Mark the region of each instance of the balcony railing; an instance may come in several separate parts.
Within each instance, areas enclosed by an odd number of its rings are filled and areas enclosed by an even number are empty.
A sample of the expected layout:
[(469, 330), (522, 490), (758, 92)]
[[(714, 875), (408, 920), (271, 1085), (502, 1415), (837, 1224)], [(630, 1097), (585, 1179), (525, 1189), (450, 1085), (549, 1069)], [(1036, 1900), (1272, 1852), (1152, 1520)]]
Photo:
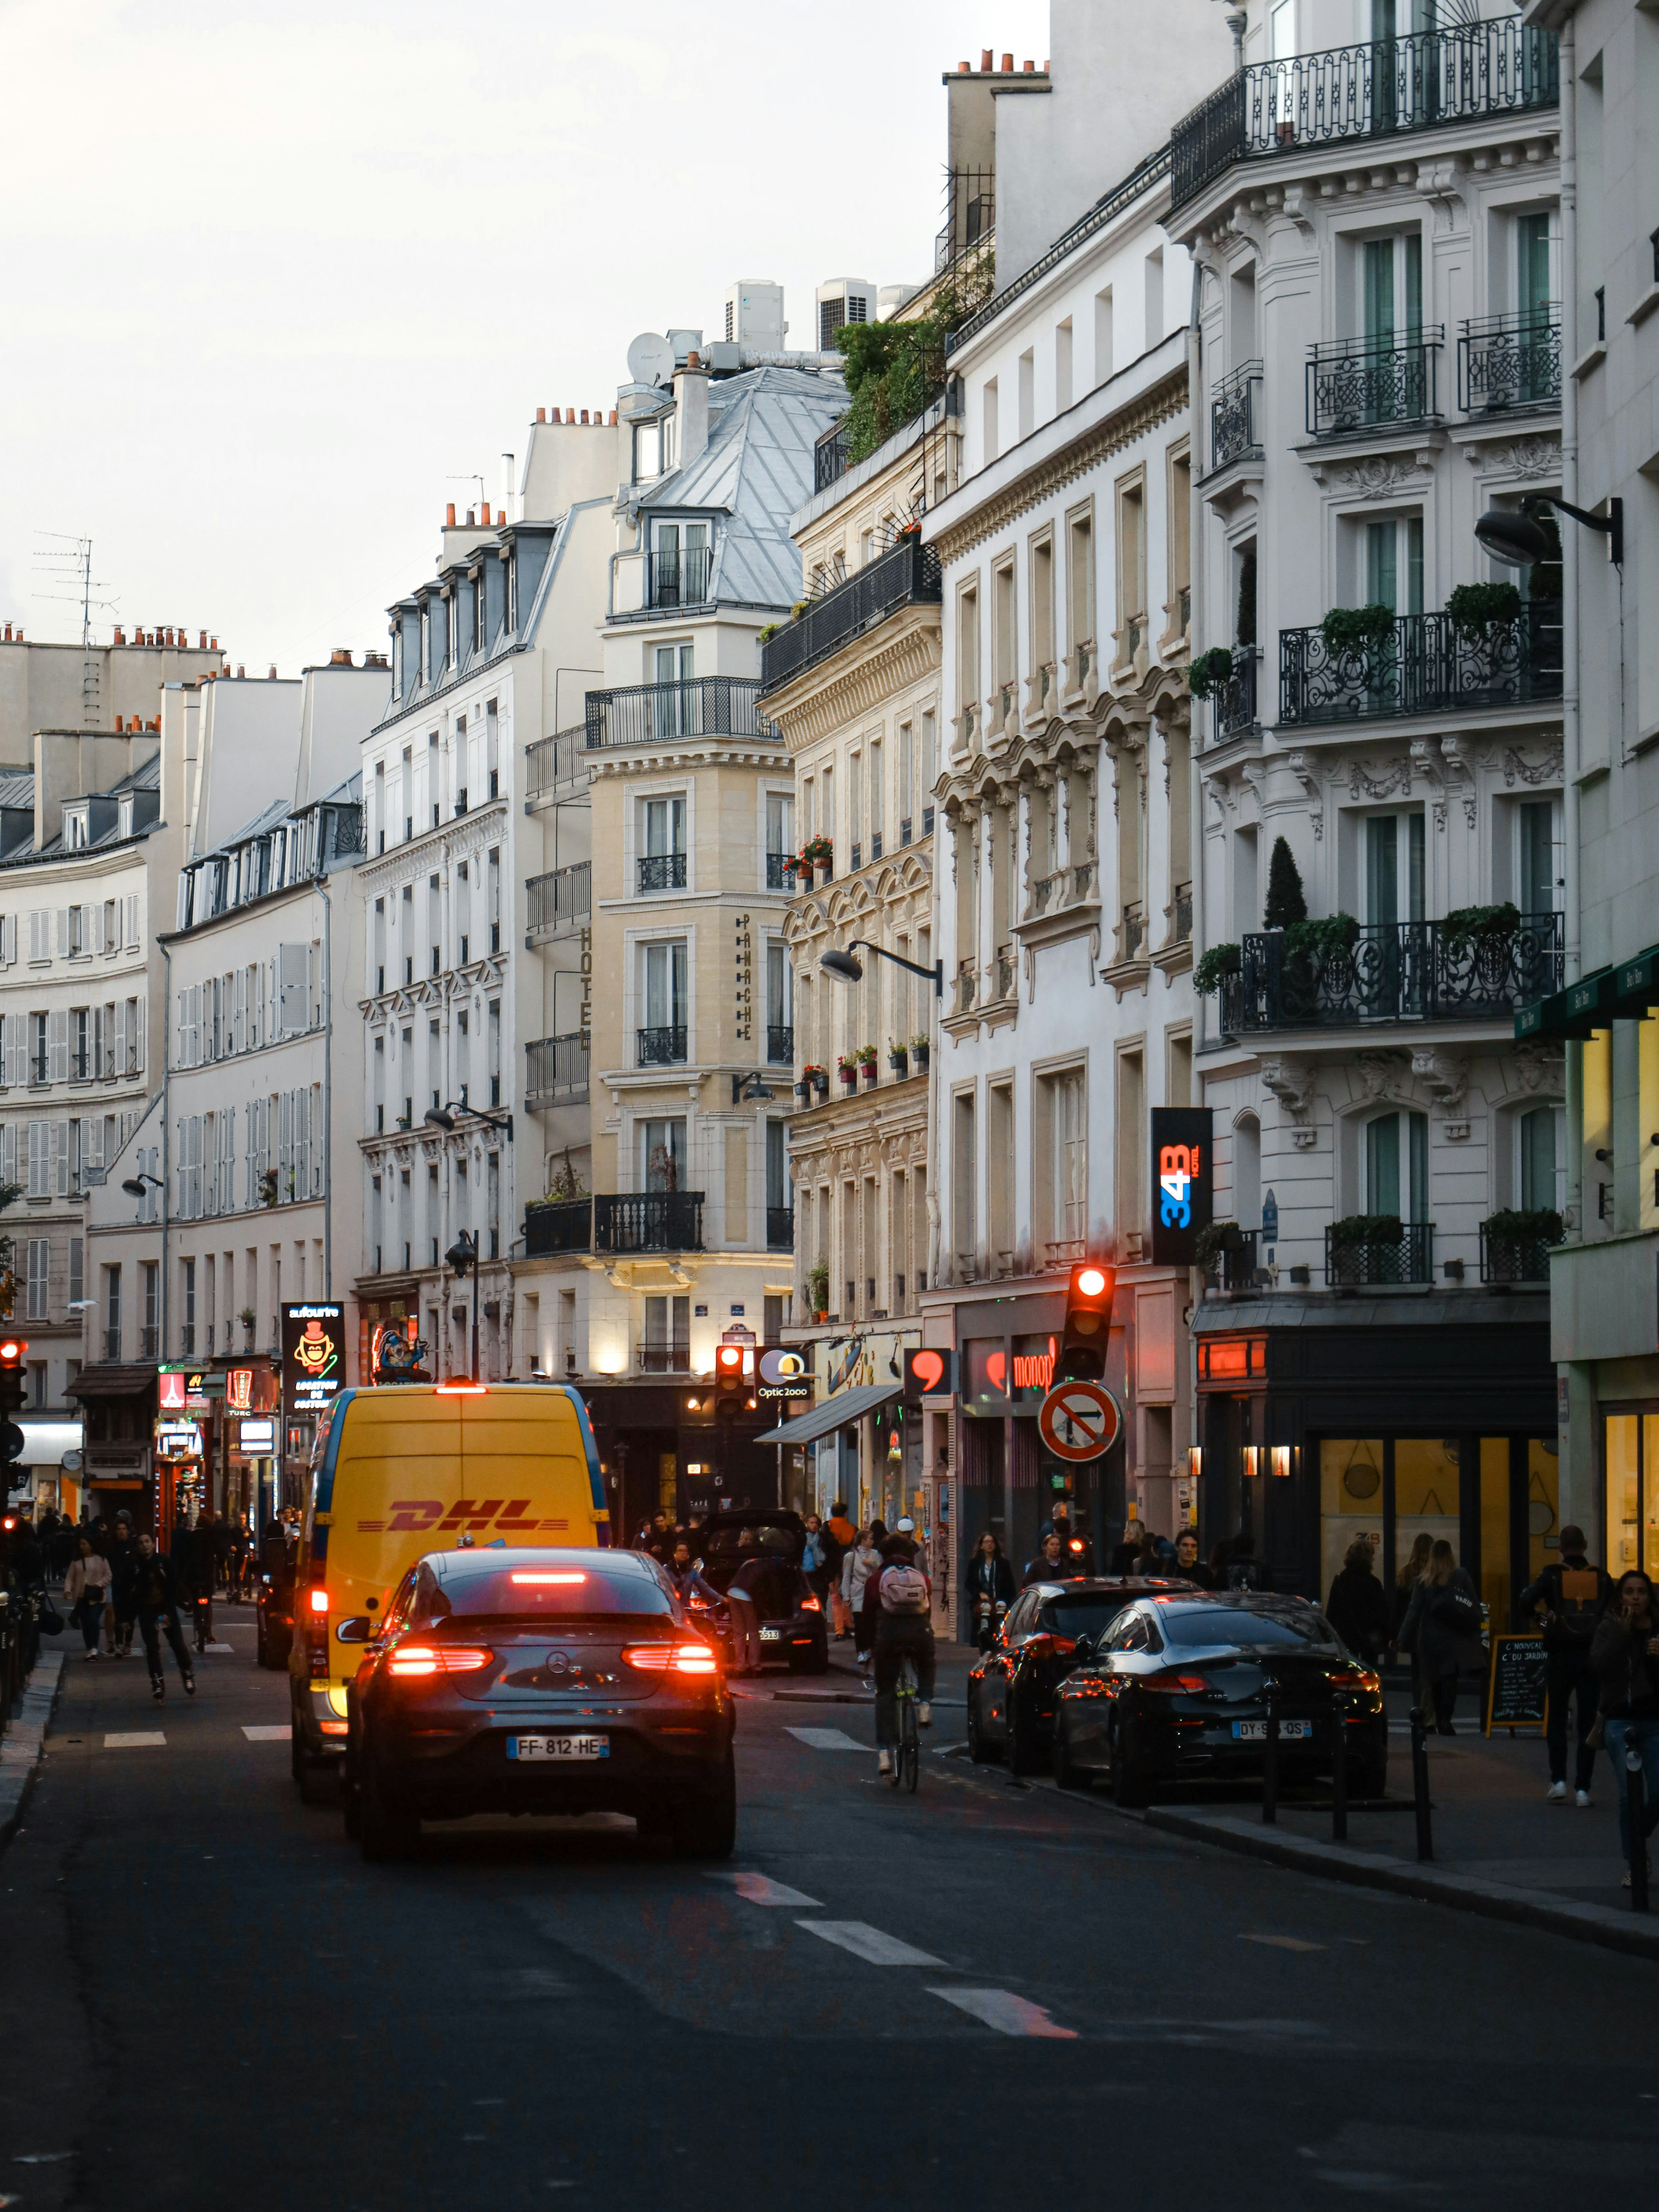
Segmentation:
[(766, 1216), (766, 1236), (768, 1250), (793, 1250), (793, 1207), (768, 1206)]
[(994, 169), (960, 169), (948, 172), (946, 185), (945, 221), (936, 237), (935, 265), (936, 275), (989, 239), (994, 226)]
[(684, 1063), (687, 1056), (687, 1028), (684, 1024), (642, 1027), (637, 1030), (637, 1062), (641, 1066)]
[(1357, 338), (1316, 345), (1306, 366), (1306, 425), (1310, 436), (1334, 439), (1374, 428), (1425, 422), (1437, 416), (1437, 362), (1444, 330), (1436, 325), (1413, 335), (1405, 342)]
[(1248, 455), (1261, 453), (1261, 434), (1258, 419), (1259, 398), (1263, 377), (1263, 364), (1259, 359), (1245, 362), (1216, 384), (1211, 403), (1211, 470), (1214, 472)]
[(818, 439), (814, 448), (814, 492), (820, 492), (832, 486), (847, 470), (848, 445), (843, 427), (839, 422)]
[(1491, 1233), (1485, 1223), (1480, 1224), (1480, 1280), (1488, 1284), (1548, 1284), (1550, 1278), (1550, 1239), (1545, 1236), (1506, 1236)]
[(1493, 315), (1464, 321), (1458, 345), (1458, 400), (1461, 410), (1470, 415), (1486, 416), (1534, 408), (1559, 407), (1561, 398), (1561, 324), (1559, 306), (1553, 303), (1540, 311)]
[(1231, 1292), (1243, 1291), (1255, 1287), (1255, 1278), (1259, 1265), (1259, 1231), (1234, 1229), (1230, 1234), (1228, 1242), (1220, 1256), (1220, 1273), (1223, 1289)]
[(593, 1200), (593, 1249), (597, 1252), (623, 1254), (659, 1250), (702, 1250), (701, 1212), (704, 1194), (701, 1192), (649, 1192), (635, 1194), (596, 1195)]
[(1255, 729), (1258, 720), (1257, 692), (1257, 669), (1261, 656), (1260, 650), (1252, 645), (1233, 647), (1231, 675), (1212, 695), (1212, 742), (1218, 744)]
[(577, 726), (531, 744), (526, 748), (526, 802), (532, 805), (562, 791), (585, 787), (591, 779), (591, 764), (586, 758), (586, 726)]
[(527, 934), (531, 943), (543, 942), (567, 929), (586, 925), (592, 908), (592, 862), (582, 862), (530, 879), (527, 884)]
[(977, 979), (976, 963), (969, 958), (960, 963), (956, 981), (956, 1011), (960, 1013), (971, 1011), (975, 1002)]
[(1328, 1285), (1347, 1287), (1427, 1284), (1432, 1280), (1432, 1224), (1401, 1223), (1399, 1237), (1336, 1243), (1330, 1226), (1325, 1231), (1325, 1272)]
[(1382, 635), (1356, 645), (1331, 647), (1319, 625), (1280, 631), (1280, 726), (1304, 726), (1390, 716), (1509, 708), (1561, 699), (1563, 663), (1560, 601), (1527, 603), (1514, 619), (1461, 628), (1444, 612), (1397, 616)]
[(138, 1357), (142, 1361), (160, 1358), (160, 1331), (158, 1327), (151, 1325), (142, 1328), (139, 1332)]
[(1515, 928), (1474, 930), (1442, 921), (1408, 921), (1360, 927), (1351, 943), (1308, 953), (1289, 952), (1282, 931), (1247, 934), (1240, 947), (1240, 970), (1223, 981), (1221, 1024), (1229, 1035), (1290, 1029), (1352, 1026), (1374, 1021), (1507, 1020), (1518, 1008), (1563, 988), (1563, 917), (1547, 914), (1522, 917)]
[(690, 1364), (690, 1339), (668, 1345), (658, 1343), (645, 1343), (637, 1347), (636, 1359), (639, 1370), (648, 1373), (673, 1373), (688, 1371)]
[(777, 728), (756, 711), (760, 686), (755, 680), (726, 677), (708, 677), (663, 684), (646, 684), (587, 693), (585, 747), (590, 751), (609, 747), (715, 735), (781, 740)]
[(1180, 944), (1191, 939), (1194, 908), (1193, 889), (1191, 883), (1178, 883), (1173, 888), (1171, 903), (1169, 912), (1171, 941)]
[(687, 882), (687, 857), (683, 852), (659, 855), (639, 856), (636, 860), (637, 890), (640, 894), (684, 889)]
[(1504, 17), (1251, 64), (1234, 76), (1175, 127), (1171, 141), (1171, 204), (1178, 209), (1237, 162), (1345, 141), (1379, 139), (1428, 130), (1453, 121), (1553, 106), (1559, 97), (1557, 37)]
[(793, 857), (779, 852), (768, 852), (765, 856), (765, 878), (767, 889), (774, 890), (793, 890), (795, 887), (795, 876), (793, 868), (786, 869), (786, 863)]
[(799, 619), (784, 624), (762, 647), (762, 690), (769, 692), (814, 665), (901, 608), (914, 604), (939, 604), (942, 596), (938, 551), (908, 533), (889, 550), (811, 603)]
[(591, 1250), (592, 1243), (592, 1199), (584, 1198), (551, 1204), (526, 1207), (524, 1237), (526, 1257), (536, 1257)]
[(526, 1106), (530, 1108), (584, 1103), (589, 1097), (590, 1044), (586, 1036), (579, 1032), (530, 1042), (526, 1046)]
[(793, 1059), (793, 1030), (791, 1025), (768, 1023), (766, 1032), (767, 1042), (766, 1054), (768, 1063), (773, 1065), (792, 1065)]
[(712, 575), (713, 550), (708, 547), (694, 547), (672, 550), (656, 550), (647, 556), (647, 605), (659, 609), (688, 608), (707, 604)]

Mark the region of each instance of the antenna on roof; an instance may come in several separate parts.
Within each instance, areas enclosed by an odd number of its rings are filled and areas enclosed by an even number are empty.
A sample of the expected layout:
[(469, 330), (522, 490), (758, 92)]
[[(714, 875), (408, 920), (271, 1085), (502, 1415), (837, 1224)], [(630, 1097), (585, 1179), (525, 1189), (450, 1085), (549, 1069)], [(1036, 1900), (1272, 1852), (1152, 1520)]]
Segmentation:
[(82, 728), (95, 729), (101, 726), (101, 708), (97, 665), (92, 647), (90, 615), (95, 605), (100, 612), (115, 612), (118, 601), (94, 599), (93, 592), (109, 589), (106, 581), (91, 578), (92, 538), (49, 532), (36, 532), (37, 538), (51, 542), (37, 548), (33, 566), (51, 581), (76, 585), (72, 591), (33, 592), (32, 598), (56, 599), (80, 605), (82, 615)]

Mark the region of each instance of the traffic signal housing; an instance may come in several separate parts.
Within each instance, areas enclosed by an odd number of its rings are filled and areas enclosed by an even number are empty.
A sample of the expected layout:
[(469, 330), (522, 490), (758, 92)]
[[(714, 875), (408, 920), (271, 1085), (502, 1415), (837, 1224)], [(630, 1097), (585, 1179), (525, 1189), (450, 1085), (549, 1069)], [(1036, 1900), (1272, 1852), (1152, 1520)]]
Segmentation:
[(11, 1468), (24, 1449), (26, 1437), (15, 1418), (22, 1407), (25, 1395), (27, 1342), (8, 1333), (0, 1336), (0, 1468), (5, 1468), (5, 1488), (0, 1492), (0, 1505), (9, 1494)]
[(1068, 1284), (1063, 1334), (1055, 1364), (1053, 1381), (1103, 1380), (1116, 1280), (1115, 1268), (1089, 1260), (1073, 1266)]
[(748, 1389), (744, 1374), (744, 1346), (741, 1342), (722, 1342), (716, 1346), (714, 1408), (716, 1414), (740, 1410), (745, 1403)]

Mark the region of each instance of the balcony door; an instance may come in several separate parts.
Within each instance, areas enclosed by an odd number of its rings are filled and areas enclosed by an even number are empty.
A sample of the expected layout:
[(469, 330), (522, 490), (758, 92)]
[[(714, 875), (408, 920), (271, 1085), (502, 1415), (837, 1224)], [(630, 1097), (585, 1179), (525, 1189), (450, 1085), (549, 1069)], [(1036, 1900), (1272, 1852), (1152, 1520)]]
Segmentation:
[(1355, 958), (1362, 1014), (1373, 1018), (1393, 1019), (1422, 1013), (1425, 931), (1414, 927), (1425, 920), (1425, 817), (1421, 811), (1368, 817), (1365, 820), (1364, 940)]
[(641, 1165), (643, 1188), (651, 1192), (675, 1192), (685, 1188), (686, 1145), (686, 1121), (684, 1117), (649, 1118), (640, 1122)]
[(1368, 1121), (1364, 1128), (1364, 1160), (1366, 1213), (1396, 1218), (1407, 1224), (1422, 1224), (1428, 1220), (1428, 1119), (1425, 1114), (1408, 1111), (1384, 1113)]
[(690, 1298), (686, 1296), (647, 1296), (644, 1301), (644, 1333), (641, 1346), (641, 1366), (647, 1372), (681, 1371), (690, 1367)]
[(1532, 1109), (1519, 1116), (1516, 1122), (1519, 1206), (1524, 1211), (1553, 1211), (1560, 1208), (1563, 1194), (1560, 1189), (1559, 1124), (1562, 1109), (1547, 1104)]
[(688, 947), (684, 939), (647, 945), (644, 950), (643, 1023), (641, 1031), (641, 1060), (647, 1064), (682, 1059), (685, 1056), (688, 1016)]
[(705, 522), (659, 523), (655, 534), (654, 586), (652, 603), (661, 608), (703, 605), (708, 596), (710, 550), (708, 525)]
[(1420, 231), (1412, 230), (1395, 236), (1364, 241), (1362, 263), (1362, 315), (1366, 372), (1364, 380), (1365, 422), (1417, 419), (1428, 410), (1422, 340), (1422, 259)]
[(1562, 872), (1559, 800), (1522, 801), (1516, 810), (1517, 823), (1516, 904), (1524, 916), (1549, 916), (1557, 910), (1560, 900)]
[(643, 801), (644, 852), (638, 872), (640, 891), (647, 892), (684, 888), (686, 883), (685, 798), (681, 794)]
[(694, 644), (688, 642), (656, 647), (654, 655), (655, 688), (653, 701), (654, 734), (659, 738), (695, 733)]

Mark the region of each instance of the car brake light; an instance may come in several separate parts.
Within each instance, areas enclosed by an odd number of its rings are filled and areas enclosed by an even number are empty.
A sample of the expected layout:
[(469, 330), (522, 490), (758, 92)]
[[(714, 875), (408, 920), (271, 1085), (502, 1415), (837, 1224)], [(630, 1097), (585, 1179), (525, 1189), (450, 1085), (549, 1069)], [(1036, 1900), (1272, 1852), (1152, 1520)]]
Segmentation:
[(814, 1595), (807, 1596), (801, 1601), (800, 1610), (822, 1612), (821, 1601)]
[(717, 1673), (718, 1662), (714, 1653), (708, 1645), (701, 1644), (671, 1644), (658, 1643), (626, 1647), (622, 1655), (623, 1661), (641, 1671), (670, 1671), (688, 1676), (709, 1676)]
[(394, 1677), (425, 1679), (440, 1674), (456, 1674), (477, 1671), (489, 1665), (494, 1656), (489, 1649), (479, 1647), (410, 1644), (394, 1649), (387, 1662), (387, 1672)]
[(1165, 1694), (1200, 1693), (1211, 1688), (1206, 1678), (1201, 1674), (1188, 1673), (1156, 1674), (1142, 1678), (1139, 1686), (1145, 1689)]
[(313, 1588), (309, 1594), (309, 1607), (314, 1614), (326, 1614), (330, 1604), (325, 1589)]
[(585, 1573), (579, 1571), (557, 1572), (520, 1571), (511, 1573), (510, 1580), (515, 1585), (548, 1586), (552, 1585), (577, 1585), (586, 1581)]
[(487, 1385), (467, 1382), (459, 1382), (441, 1383), (435, 1386), (434, 1395), (487, 1395)]

